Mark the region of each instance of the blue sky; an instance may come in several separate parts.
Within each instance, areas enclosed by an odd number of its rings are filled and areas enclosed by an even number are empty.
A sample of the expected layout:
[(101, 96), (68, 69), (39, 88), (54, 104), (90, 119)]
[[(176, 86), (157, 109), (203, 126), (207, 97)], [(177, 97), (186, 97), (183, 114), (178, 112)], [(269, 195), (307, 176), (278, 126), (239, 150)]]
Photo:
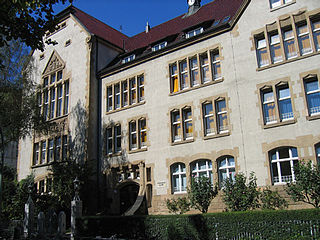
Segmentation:
[[(112, 27), (120, 31), (120, 24), (122, 27), (122, 32), (129, 36), (135, 35), (145, 30), (146, 22), (148, 21), (151, 27), (158, 25), (171, 19), (187, 12), (188, 7), (187, 0), (74, 0), (73, 5)], [(68, 6), (69, 4), (64, 5), (60, 4), (53, 7), (56, 14)], [(202, 0), (201, 6), (210, 2), (213, 0)]]

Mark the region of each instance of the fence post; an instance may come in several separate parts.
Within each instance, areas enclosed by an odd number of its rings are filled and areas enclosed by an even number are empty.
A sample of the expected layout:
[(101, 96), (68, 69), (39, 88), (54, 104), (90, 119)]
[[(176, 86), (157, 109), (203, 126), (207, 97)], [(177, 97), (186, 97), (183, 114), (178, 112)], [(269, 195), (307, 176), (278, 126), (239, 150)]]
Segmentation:
[(76, 218), (78, 218), (82, 216), (82, 202), (80, 199), (79, 194), (80, 186), (80, 182), (77, 177), (74, 181), (74, 185), (75, 195), (72, 202), (71, 203), (71, 239), (74, 240), (77, 234), (76, 225)]
[(62, 211), (61, 211), (58, 216), (58, 236), (61, 237), (65, 234), (66, 230), (66, 214)]
[(42, 212), (41, 211), (38, 215), (37, 230), (39, 238), (40, 237), (44, 237), (45, 233), (45, 214)]
[(24, 229), (24, 237), (26, 238), (30, 238), (34, 231), (34, 204), (31, 196), (33, 188), (32, 184), (31, 183), (28, 187), (29, 196), (26, 204), (25, 205), (25, 210), (24, 225), (23, 223)]

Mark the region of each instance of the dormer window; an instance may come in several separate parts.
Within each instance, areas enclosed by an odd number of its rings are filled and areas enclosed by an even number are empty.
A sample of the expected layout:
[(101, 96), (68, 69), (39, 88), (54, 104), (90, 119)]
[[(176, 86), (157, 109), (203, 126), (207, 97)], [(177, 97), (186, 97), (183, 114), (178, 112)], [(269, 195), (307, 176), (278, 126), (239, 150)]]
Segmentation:
[(155, 46), (152, 47), (152, 51), (157, 51), (167, 46), (167, 42), (166, 41), (161, 43), (155, 45)]
[(122, 63), (127, 63), (134, 60), (135, 58), (135, 54), (131, 55), (127, 57), (125, 57), (122, 61)]
[(200, 34), (203, 33), (203, 27), (201, 27), (196, 29), (195, 29), (188, 32), (187, 31), (186, 38), (191, 38), (192, 37)]

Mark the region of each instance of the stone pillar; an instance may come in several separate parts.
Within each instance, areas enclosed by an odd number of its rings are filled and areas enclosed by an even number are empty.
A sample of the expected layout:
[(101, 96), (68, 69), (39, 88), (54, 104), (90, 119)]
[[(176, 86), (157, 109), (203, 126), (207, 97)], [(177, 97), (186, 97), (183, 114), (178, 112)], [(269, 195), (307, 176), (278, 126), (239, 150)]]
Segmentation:
[(33, 186), (30, 184), (28, 187), (29, 196), (26, 205), (25, 203), (25, 208), (24, 227), (24, 237), (26, 238), (30, 238), (34, 232), (34, 204), (31, 197), (32, 190)]
[(41, 211), (38, 215), (37, 227), (38, 237), (43, 238), (45, 234), (45, 214), (42, 212)]
[(66, 214), (62, 211), (61, 211), (58, 216), (58, 236), (61, 237), (65, 234), (66, 230)]
[(82, 201), (81, 201), (79, 196), (80, 184), (79, 180), (77, 178), (74, 180), (74, 184), (75, 194), (73, 201), (71, 203), (71, 239), (74, 240), (77, 234), (76, 227), (76, 218), (82, 217)]

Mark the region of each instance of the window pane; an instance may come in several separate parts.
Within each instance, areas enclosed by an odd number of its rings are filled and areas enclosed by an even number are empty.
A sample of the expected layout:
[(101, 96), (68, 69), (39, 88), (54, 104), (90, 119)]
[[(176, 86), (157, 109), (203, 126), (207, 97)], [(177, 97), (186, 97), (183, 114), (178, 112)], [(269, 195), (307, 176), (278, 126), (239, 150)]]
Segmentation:
[(227, 160), (225, 159), (223, 160), (221, 160), (219, 165), (220, 169), (222, 167), (226, 167), (227, 165)]
[(297, 148), (290, 148), (291, 150), (292, 157), (298, 157)]
[(272, 163), (272, 168), (273, 182), (275, 183), (279, 182), (279, 178), (278, 173), (277, 163)]
[(279, 159), (284, 159), (289, 158), (289, 149), (287, 148), (282, 148), (278, 150), (279, 154)]
[(218, 112), (222, 112), (228, 110), (226, 108), (226, 104), (225, 100), (222, 100), (217, 102), (217, 106)]
[(319, 89), (319, 84), (317, 80), (313, 81), (311, 81), (306, 83), (306, 91), (308, 92), (315, 91)]
[(308, 105), (310, 114), (316, 114), (320, 113), (320, 92), (316, 92), (316, 93), (309, 94), (307, 95), (308, 101)]
[(224, 114), (220, 114), (219, 113), (218, 118), (219, 132), (222, 131), (228, 130), (227, 125), (228, 124), (227, 119), (227, 115), (225, 112)]
[(263, 95), (263, 102), (275, 101), (274, 100), (274, 96), (272, 91), (268, 92), (264, 92)]
[(282, 55), (280, 43), (277, 44), (273, 45), (272, 44), (270, 51), (271, 49), (271, 55), (273, 63), (275, 63), (279, 62), (283, 60)]
[(281, 120), (293, 118), (293, 114), (292, 109), (291, 99), (289, 99), (291, 98), (279, 101), (280, 118), (283, 119)]
[(235, 163), (234, 158), (228, 158), (229, 164), (229, 166), (235, 166)]
[(280, 162), (281, 174), (282, 182), (288, 182), (292, 181), (292, 174), (291, 170), (290, 161), (283, 161), (285, 162)]
[(290, 97), (290, 91), (288, 87), (287, 88), (283, 88), (278, 90), (279, 96), (280, 99)]

